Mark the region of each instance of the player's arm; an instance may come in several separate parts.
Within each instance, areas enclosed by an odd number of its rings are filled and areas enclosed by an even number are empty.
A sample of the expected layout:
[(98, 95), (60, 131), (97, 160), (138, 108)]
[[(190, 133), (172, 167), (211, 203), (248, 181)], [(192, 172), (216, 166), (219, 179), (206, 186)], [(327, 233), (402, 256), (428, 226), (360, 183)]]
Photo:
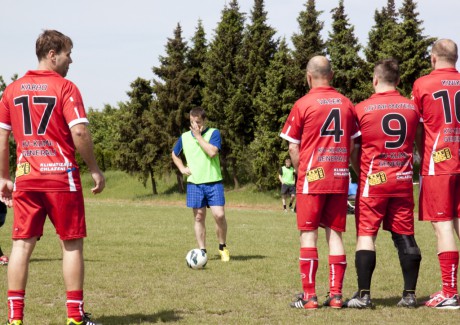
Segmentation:
[(359, 154), (360, 149), (360, 145), (359, 142), (352, 140), (351, 139), (350, 156), (350, 163), (352, 167), (356, 174), (357, 175), (359, 175), (360, 171)]
[(278, 175), (279, 180), (281, 183), (282, 184), (283, 184), (282, 175), (282, 168), (280, 168)]
[(13, 184), (10, 179), (9, 170), (9, 136), (12, 131), (0, 128), (0, 201), (4, 202), (8, 207), (12, 207), (12, 196)]
[(203, 130), (203, 126), (199, 127), (197, 123), (194, 120), (191, 124), (190, 129), (195, 138), (198, 142), (200, 146), (207, 155), (211, 158), (215, 157), (218, 153), (219, 151), (218, 147), (215, 146), (205, 141), (201, 134)]
[(417, 150), (421, 158), (423, 155), (423, 148), (424, 148), (423, 144), (423, 140), (424, 130), (423, 123), (419, 123), (417, 127), (415, 139), (415, 142)]
[(173, 162), (182, 174), (189, 176), (191, 173), (190, 169), (184, 165), (182, 159), (176, 155), (174, 151), (172, 153), (172, 158)]
[(297, 173), (299, 165), (299, 151), (300, 145), (295, 143), (290, 142), (289, 145), (289, 152), (292, 164), (296, 172)]
[(95, 157), (93, 147), (93, 143), (90, 132), (87, 126), (83, 123), (79, 123), (71, 127), (71, 133), (74, 144), (77, 151), (85, 162), (89, 170), (94, 181), (95, 185), (91, 190), (93, 194), (101, 193), (105, 186), (105, 179), (103, 174), (99, 168)]

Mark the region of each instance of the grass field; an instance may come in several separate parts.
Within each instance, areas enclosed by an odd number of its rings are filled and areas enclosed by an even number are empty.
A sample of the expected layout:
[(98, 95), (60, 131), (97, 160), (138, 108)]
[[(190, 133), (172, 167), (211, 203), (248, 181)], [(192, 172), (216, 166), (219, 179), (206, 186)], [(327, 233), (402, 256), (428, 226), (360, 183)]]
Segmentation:
[[(334, 310), (323, 308), (315, 311), (293, 310), (288, 307), (293, 295), (301, 289), (298, 267), (298, 236), (294, 214), (281, 212), (279, 199), (272, 194), (260, 195), (249, 190), (227, 192), (227, 215), (229, 227), (228, 244), (233, 259), (228, 263), (222, 263), (218, 258), (213, 219), (208, 217), (208, 264), (204, 270), (192, 270), (186, 267), (185, 256), (188, 250), (196, 246), (192, 228), (193, 222), (190, 209), (185, 208), (184, 197), (177, 194), (152, 199), (148, 197), (148, 189), (143, 189), (136, 181), (117, 173), (108, 173), (107, 192), (98, 197), (87, 196), (88, 237), (85, 242), (86, 277), (85, 290), (85, 307), (103, 325), (171, 323), (186, 324), (334, 324), (339, 323), (394, 324), (459, 324), (460, 311), (438, 311), (421, 307), (414, 310), (396, 308), (402, 289), (402, 278), (396, 251), (388, 233), (382, 231), (377, 241), (377, 266), (374, 274), (372, 290), (373, 302), (378, 306), (373, 310)], [(45, 235), (38, 243), (30, 265), (30, 276), (26, 296), (25, 325), (65, 324), (65, 294), (61, 273), (61, 263), (59, 245), (51, 225), (47, 223)], [(436, 257), (434, 235), (429, 224), (416, 222), (416, 237), (421, 248), (423, 256), (418, 288), (418, 297), (421, 302), (440, 288), (439, 268)], [(344, 236), (348, 257), (348, 267), (345, 279), (344, 295), (350, 297), (356, 288), (356, 276), (354, 268), (354, 218), (349, 216), (348, 231)], [(323, 232), (320, 232), (319, 245), (320, 264), (317, 276), (317, 292), (321, 304), (327, 292), (327, 251)], [(6, 225), (0, 230), (0, 242), (5, 252), (9, 252), (11, 245), (10, 234), (12, 213), (9, 212)], [(6, 298), (6, 268), (2, 267), (3, 278), (0, 289)], [(6, 301), (0, 304), (0, 317), (6, 318)], [(88, 188), (89, 180), (83, 181)]]

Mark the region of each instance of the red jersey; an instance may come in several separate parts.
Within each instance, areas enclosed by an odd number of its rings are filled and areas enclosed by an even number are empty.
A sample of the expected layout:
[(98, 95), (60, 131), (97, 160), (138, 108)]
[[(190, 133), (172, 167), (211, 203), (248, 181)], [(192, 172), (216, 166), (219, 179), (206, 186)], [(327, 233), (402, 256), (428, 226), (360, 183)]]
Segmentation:
[(431, 175), (454, 174), (460, 173), (459, 151), (460, 149), (460, 73), (454, 68), (445, 68), (443, 69), (436, 69), (429, 74), (416, 80), (413, 87), (413, 97), (416, 104), (419, 107), (424, 128), (423, 148), (421, 148), (421, 175)]
[(308, 94), (297, 101), (294, 105), (280, 135), (284, 139), (296, 144), (300, 144), (298, 175), (296, 193), (312, 194), (329, 193), (348, 193), (349, 171), (348, 167), (350, 142), (351, 138), (359, 135), (353, 115), (353, 106), (349, 99), (339, 93), (333, 87), (318, 87), (310, 90)]
[(79, 90), (73, 83), (65, 79), (55, 72), (39, 70), (41, 71), (28, 71), (25, 76), (15, 81), (6, 88), (0, 102), (0, 128), (12, 130), (17, 146), (17, 166), (15, 182), (15, 190), (22, 191), (76, 191), (81, 189), (81, 185), (79, 173), (75, 158), (75, 149), (70, 129), (74, 125), (88, 122)]
[(395, 90), (376, 94), (355, 106), (356, 116), (361, 134), (360, 169), (360, 197), (405, 197), (413, 195), (412, 179), (413, 175), (413, 147), (417, 128), (420, 118), (419, 112), (413, 101), (401, 96), (399, 92)]

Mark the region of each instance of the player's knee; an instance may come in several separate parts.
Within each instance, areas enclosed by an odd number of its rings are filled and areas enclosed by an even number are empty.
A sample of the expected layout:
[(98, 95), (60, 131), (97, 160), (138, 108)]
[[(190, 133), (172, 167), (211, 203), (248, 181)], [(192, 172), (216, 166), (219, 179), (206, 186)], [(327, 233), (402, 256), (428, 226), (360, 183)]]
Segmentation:
[(392, 232), (392, 237), (394, 244), (398, 251), (400, 258), (404, 257), (406, 259), (417, 261), (421, 261), (422, 258), (420, 249), (417, 244), (414, 235), (405, 235), (399, 234)]

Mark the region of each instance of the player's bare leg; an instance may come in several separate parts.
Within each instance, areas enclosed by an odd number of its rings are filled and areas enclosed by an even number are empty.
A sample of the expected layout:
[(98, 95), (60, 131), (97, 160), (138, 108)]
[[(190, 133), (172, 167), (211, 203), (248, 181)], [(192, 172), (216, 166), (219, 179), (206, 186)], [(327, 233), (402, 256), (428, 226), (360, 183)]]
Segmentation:
[(337, 308), (341, 308), (343, 303), (342, 298), (342, 293), (343, 281), (347, 265), (345, 251), (342, 238), (342, 233), (327, 227), (325, 228), (326, 234), (326, 238), (329, 248), (329, 294), (323, 305), (328, 307)]
[(460, 218), (454, 218), (453, 222), (454, 228), (458, 238), (460, 239)]
[(286, 205), (286, 195), (284, 194), (282, 194), (282, 201), (284, 212), (287, 212)]
[[(458, 251), (455, 240), (454, 231), (455, 225), (454, 221), (442, 221), (438, 222), (431, 222), (437, 238), (437, 252), (438, 254), (442, 252), (449, 251)], [(458, 218), (456, 221), (457, 225), (456, 232), (458, 231)]]
[(206, 214), (206, 207), (202, 207), (204, 208), (195, 208), (193, 209), (194, 219), (194, 227), (195, 235), (198, 245), (200, 249), (206, 249), (206, 228), (205, 224)]
[(67, 291), (83, 290), (84, 274), (83, 244), (83, 238), (79, 238), (79, 239), (60, 241), (63, 254), (63, 271), (64, 283)]
[(230, 253), (226, 247), (227, 227), (227, 222), (225, 216), (224, 206), (210, 206), (211, 211), (214, 217), (216, 224), (216, 233), (219, 243), (219, 252), (222, 261), (227, 262), (230, 260)]
[(23, 320), (25, 290), (28, 277), (29, 263), (31, 255), (35, 247), (37, 241), (37, 237), (26, 239), (14, 239), (8, 267), (8, 318), (11, 323), (14, 320)]

